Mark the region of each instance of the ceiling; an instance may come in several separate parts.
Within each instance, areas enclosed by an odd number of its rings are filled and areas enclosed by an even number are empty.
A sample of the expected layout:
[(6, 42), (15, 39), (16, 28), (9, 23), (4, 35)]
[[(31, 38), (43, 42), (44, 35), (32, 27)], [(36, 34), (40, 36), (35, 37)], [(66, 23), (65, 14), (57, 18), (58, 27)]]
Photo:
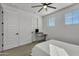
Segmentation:
[(35, 13), (40, 15), (43, 16), (54, 12), (58, 10), (69, 6), (73, 4), (71, 3), (54, 3), (50, 5), (52, 6), (54, 6), (58, 9), (54, 9), (48, 8), (48, 10), (47, 12), (44, 8), (41, 12), (38, 13), (38, 10), (42, 7), (32, 8), (32, 6), (39, 5), (41, 4), (39, 3), (6, 3), (5, 5), (16, 8), (23, 10), (27, 12)]

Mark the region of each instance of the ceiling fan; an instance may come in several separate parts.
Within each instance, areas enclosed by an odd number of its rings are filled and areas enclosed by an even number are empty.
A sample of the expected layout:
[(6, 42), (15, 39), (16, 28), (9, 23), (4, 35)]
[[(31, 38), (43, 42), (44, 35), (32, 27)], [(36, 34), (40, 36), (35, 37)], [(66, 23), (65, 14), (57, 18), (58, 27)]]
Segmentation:
[(41, 3), (42, 5), (31, 6), (33, 7), (31, 8), (42, 7), (37, 11), (39, 12), (43, 9), (45, 9), (47, 12), (47, 8), (51, 8), (56, 9), (56, 7), (50, 6), (52, 3)]

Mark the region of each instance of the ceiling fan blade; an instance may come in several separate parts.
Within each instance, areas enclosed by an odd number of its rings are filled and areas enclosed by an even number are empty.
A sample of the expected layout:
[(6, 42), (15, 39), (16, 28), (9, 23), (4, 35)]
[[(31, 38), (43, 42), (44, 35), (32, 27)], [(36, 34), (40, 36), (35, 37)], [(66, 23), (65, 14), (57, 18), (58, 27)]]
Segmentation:
[(51, 5), (53, 3), (49, 3), (46, 5)]
[(47, 3), (40, 3), (44, 5)]
[(56, 7), (49, 6), (47, 7), (52, 8), (56, 9)]
[(32, 6), (32, 8), (38, 7), (42, 7), (44, 5), (39, 5), (35, 6)]
[(43, 8), (43, 7), (38, 11), (39, 13)]

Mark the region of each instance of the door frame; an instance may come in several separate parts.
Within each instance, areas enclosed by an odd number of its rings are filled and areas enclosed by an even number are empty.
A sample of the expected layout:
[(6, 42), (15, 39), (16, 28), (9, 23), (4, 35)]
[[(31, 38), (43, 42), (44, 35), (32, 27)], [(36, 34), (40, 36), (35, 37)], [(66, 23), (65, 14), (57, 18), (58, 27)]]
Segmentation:
[(1, 43), (0, 41), (1, 45), (1, 49), (0, 52), (3, 52), (4, 41), (3, 43), (4, 39), (4, 21), (3, 23), (4, 17), (4, 13), (1, 3), (0, 5), (1, 11), (0, 9), (1, 17), (1, 34), (0, 32), (1, 36)]

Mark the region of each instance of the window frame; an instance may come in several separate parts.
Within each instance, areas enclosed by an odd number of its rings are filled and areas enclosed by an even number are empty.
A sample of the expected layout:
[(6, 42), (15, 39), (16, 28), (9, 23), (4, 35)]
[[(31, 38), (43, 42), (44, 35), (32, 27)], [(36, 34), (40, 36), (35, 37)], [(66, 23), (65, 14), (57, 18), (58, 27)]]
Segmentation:
[[(75, 10), (70, 12), (65, 13), (64, 17), (64, 21), (65, 25), (78, 25), (79, 24), (79, 20), (78, 20), (79, 19), (79, 14), (79, 10)], [(72, 19), (71, 21), (70, 19), (71, 23), (67, 24), (66, 21), (68, 21), (66, 18), (68, 18), (71, 17)], [(69, 14), (70, 13), (73, 15), (69, 16), (65, 14)], [(76, 21), (75, 19), (77, 18), (78, 17), (78, 19)], [(74, 16), (75, 14), (76, 16)], [(76, 22), (78, 21), (78, 23)], [(78, 11), (78, 14), (77, 13)], [(69, 17), (67, 17), (67, 16), (68, 16)], [(76, 14), (77, 14), (77, 15), (76, 15)], [(76, 18), (75, 18), (75, 17), (76, 17)]]
[[(48, 27), (55, 27), (56, 23), (56, 21), (55, 23), (56, 18), (52, 16), (49, 16), (48, 19)], [(50, 25), (50, 23), (51, 23), (51, 24)]]

